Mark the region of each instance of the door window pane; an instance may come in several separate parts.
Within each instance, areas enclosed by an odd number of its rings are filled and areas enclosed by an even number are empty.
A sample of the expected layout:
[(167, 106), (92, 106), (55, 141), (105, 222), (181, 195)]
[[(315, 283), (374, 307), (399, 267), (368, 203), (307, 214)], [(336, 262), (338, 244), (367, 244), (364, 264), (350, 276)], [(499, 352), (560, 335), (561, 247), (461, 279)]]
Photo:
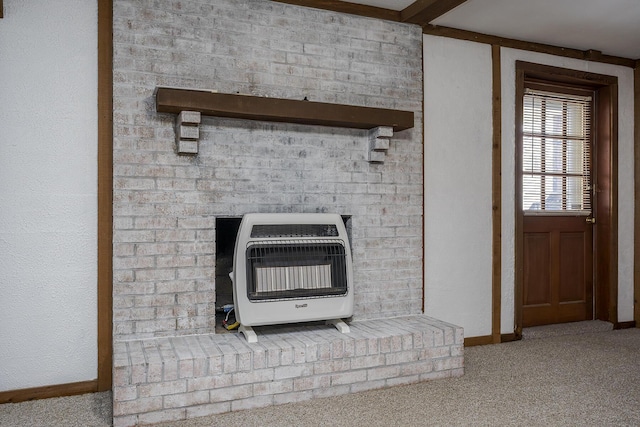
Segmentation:
[(590, 125), (591, 98), (587, 97), (537, 91), (527, 89), (523, 101), (522, 170), (523, 199), (523, 210), (528, 211), (546, 212), (581, 211), (589, 215), (591, 209), (590, 192)]

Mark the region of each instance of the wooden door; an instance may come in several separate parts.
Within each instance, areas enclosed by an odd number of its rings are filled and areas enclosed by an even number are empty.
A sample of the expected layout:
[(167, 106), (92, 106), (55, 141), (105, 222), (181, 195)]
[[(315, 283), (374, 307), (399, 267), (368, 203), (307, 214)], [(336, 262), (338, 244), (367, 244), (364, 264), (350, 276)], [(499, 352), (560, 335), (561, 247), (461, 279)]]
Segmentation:
[(577, 321), (593, 319), (593, 269), (592, 224), (586, 220), (591, 217), (579, 216), (525, 216), (523, 222), (524, 242), (523, 259), (524, 276), (523, 291), (523, 327)]
[[(616, 77), (524, 62), (516, 61), (516, 143), (515, 294), (515, 334), (520, 335), (524, 326), (529, 326), (595, 318), (616, 324), (618, 307), (618, 248), (617, 244), (618, 166), (617, 157), (618, 89)], [(585, 116), (591, 125), (589, 133), (577, 132), (570, 116), (575, 109), (560, 108), (548, 103), (544, 109), (541, 103), (534, 105), (529, 98), (532, 91), (562, 98), (566, 94), (591, 99)], [(581, 151), (565, 151), (564, 147), (579, 147), (581, 140), (584, 147), (581, 155), (588, 166), (581, 177), (571, 158), (578, 159)], [(584, 191), (581, 197), (576, 190), (581, 183)], [(585, 220), (593, 218), (598, 219), (593, 225)], [(561, 147), (561, 151), (549, 152), (554, 147)], [(584, 276), (584, 287), (579, 286)]]
[(593, 319), (593, 255), (592, 190), (593, 174), (591, 124), (593, 91), (530, 82), (523, 96), (522, 130), (519, 151), (521, 172), (520, 179), (522, 263), (522, 327)]

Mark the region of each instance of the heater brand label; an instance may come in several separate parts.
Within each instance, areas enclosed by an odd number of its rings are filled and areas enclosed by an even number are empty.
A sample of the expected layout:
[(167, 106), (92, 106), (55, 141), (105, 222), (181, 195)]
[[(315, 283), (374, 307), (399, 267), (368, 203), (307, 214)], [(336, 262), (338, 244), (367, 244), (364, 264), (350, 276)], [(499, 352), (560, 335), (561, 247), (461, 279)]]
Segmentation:
[(309, 305), (306, 303), (304, 304), (295, 304), (295, 308), (305, 308)]

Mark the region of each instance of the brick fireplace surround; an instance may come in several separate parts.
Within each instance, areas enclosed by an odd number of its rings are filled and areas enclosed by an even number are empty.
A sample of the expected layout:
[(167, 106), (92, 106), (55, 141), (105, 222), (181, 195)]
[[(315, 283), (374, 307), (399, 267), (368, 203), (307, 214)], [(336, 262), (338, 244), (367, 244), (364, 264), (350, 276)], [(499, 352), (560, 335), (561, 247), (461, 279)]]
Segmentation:
[[(114, 426), (125, 426), (180, 419), (348, 393), (463, 374), (463, 329), (422, 315), (423, 282), (422, 35), (420, 27), (282, 4), (266, 0), (114, 0), (114, 279), (113, 372)], [(235, 333), (215, 333), (216, 281), (216, 218), (238, 218), (249, 212), (333, 212), (350, 217), (355, 306), (349, 335), (321, 325), (294, 325), (258, 328), (259, 343), (249, 344)], [(198, 155), (176, 154), (175, 114), (156, 113), (154, 91), (158, 85), (261, 96), (413, 111), (415, 127), (394, 134), (382, 162), (367, 162), (369, 141), (367, 130), (253, 121), (204, 116), (199, 127)]]

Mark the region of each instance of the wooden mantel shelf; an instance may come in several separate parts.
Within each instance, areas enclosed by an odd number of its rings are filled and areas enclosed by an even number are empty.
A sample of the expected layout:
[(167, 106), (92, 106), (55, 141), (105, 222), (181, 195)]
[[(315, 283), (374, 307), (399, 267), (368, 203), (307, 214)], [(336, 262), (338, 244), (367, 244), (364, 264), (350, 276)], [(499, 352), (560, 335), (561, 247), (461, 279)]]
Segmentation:
[(395, 132), (414, 127), (414, 112), (407, 111), (316, 102), (310, 101), (273, 98), (233, 94), (226, 94), (202, 90), (156, 87), (156, 112), (179, 114), (183, 111), (196, 111), (203, 115), (265, 121), (364, 129), (371, 129), (379, 127), (392, 127)]

